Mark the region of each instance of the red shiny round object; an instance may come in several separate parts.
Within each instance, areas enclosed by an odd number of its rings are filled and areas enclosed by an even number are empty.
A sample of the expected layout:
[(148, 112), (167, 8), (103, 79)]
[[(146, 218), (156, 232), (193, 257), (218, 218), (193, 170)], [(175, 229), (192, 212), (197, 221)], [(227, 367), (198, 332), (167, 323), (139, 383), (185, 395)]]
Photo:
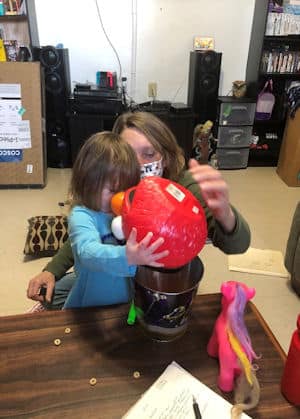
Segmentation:
[(165, 241), (158, 249), (158, 251), (169, 250), (169, 255), (158, 261), (164, 263), (164, 268), (176, 268), (184, 265), (191, 261), (200, 251), (204, 245), (207, 237), (207, 226), (205, 214), (201, 205), (194, 195), (182, 186), (170, 180), (154, 176), (150, 176), (141, 180), (139, 184), (135, 187), (128, 189), (125, 193), (122, 209), (122, 225), (126, 239), (134, 226), (137, 230), (137, 241), (142, 240), (148, 232), (153, 232), (153, 242), (160, 237), (163, 237)]
[(288, 401), (296, 406), (300, 406), (300, 314), (297, 320), (297, 330), (295, 330), (292, 336), (288, 353), (286, 360), (284, 369), (281, 381), (281, 391)]

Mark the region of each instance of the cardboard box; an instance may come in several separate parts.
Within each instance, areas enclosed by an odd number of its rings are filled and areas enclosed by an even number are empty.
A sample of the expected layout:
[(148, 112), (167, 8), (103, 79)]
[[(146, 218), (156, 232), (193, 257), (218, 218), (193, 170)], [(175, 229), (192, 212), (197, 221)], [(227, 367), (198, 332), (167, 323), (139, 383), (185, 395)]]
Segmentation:
[(292, 187), (300, 186), (300, 110), (298, 110), (295, 115), (294, 119), (288, 117), (286, 124), (283, 138), (281, 146), (277, 168), (277, 173), (284, 182), (289, 186), (294, 186)]
[(44, 187), (46, 183), (46, 172), (47, 168), (46, 159), (46, 145), (44, 111), (44, 90), (43, 79), (41, 76), (41, 68), (39, 62), (0, 62), (0, 188)]

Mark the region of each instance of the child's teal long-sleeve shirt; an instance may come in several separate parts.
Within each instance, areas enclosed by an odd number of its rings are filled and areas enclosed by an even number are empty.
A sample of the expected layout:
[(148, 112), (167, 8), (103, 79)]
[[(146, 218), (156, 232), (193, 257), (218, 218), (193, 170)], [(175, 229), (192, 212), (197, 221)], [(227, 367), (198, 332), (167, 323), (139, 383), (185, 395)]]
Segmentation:
[(112, 234), (111, 227), (112, 215), (101, 212), (97, 212), (80, 206), (75, 206), (72, 210), (68, 220), (69, 226), (69, 235), (75, 262), (74, 266), (77, 278), (76, 282), (67, 299), (64, 308), (108, 305), (128, 302), (132, 297), (132, 286), (130, 277), (134, 276), (136, 272), (136, 266), (128, 265), (126, 254), (126, 250), (124, 245), (118, 245), (117, 241)]

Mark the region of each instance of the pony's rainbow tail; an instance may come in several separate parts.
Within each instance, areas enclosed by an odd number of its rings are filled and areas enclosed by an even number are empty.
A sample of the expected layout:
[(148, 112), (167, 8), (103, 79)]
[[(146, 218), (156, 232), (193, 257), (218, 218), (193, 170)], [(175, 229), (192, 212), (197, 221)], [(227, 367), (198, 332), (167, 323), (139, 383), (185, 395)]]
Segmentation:
[(233, 351), (234, 351), (240, 362), (244, 370), (246, 378), (250, 385), (251, 387), (253, 384), (251, 371), (252, 369), (252, 365), (245, 352), (242, 346), (237, 338), (229, 328), (228, 327), (227, 332), (229, 341)]

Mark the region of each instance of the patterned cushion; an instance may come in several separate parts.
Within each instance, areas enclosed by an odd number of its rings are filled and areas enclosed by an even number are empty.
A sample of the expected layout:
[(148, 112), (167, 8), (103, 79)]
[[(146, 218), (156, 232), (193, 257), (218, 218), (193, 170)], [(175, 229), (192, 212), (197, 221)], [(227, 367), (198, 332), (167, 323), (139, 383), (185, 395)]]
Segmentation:
[(39, 257), (52, 256), (60, 249), (68, 237), (68, 231), (67, 216), (61, 215), (59, 216), (36, 216), (28, 219), (28, 223), (29, 223), (27, 236), (24, 249), (24, 254), (27, 255)]

